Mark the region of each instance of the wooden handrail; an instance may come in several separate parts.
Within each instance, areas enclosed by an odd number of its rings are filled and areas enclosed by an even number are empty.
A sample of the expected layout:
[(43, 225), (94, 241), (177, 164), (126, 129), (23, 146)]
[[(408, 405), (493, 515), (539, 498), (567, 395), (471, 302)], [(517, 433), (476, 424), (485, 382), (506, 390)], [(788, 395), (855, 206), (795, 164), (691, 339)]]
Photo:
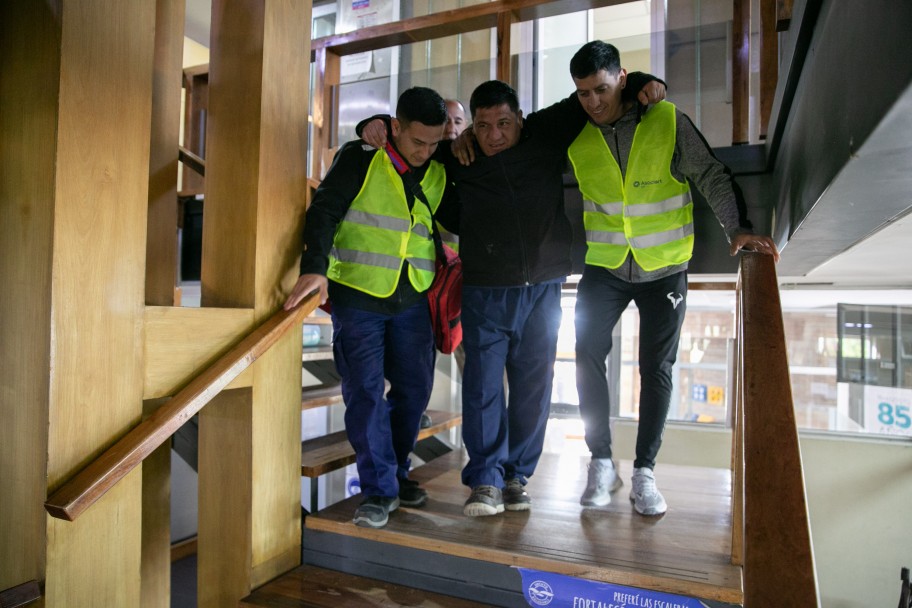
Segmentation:
[(736, 432), (743, 433), (734, 463), (742, 463), (743, 483), (743, 507), (743, 568), (745, 608), (757, 608), (767, 606), (819, 606), (816, 576), (797, 428), (792, 397), (780, 300), (774, 262), (771, 256), (755, 253), (742, 255), (739, 282), (738, 307), (738, 385), (740, 406), (736, 408), (742, 418), (735, 425)]
[(201, 176), (205, 176), (205, 160), (182, 146), (179, 146), (179, 161), (183, 163), (196, 172)]
[(298, 307), (290, 311), (281, 310), (273, 315), (195, 378), (164, 405), (130, 431), (102, 454), (54, 492), (44, 504), (50, 516), (72, 521), (95, 502), (163, 443), (233, 380), (245, 370), (294, 326), (301, 323), (319, 304), (318, 295), (309, 295)]
[(39, 583), (34, 580), (0, 591), (0, 608), (16, 608), (28, 605), (40, 599), (42, 595)]

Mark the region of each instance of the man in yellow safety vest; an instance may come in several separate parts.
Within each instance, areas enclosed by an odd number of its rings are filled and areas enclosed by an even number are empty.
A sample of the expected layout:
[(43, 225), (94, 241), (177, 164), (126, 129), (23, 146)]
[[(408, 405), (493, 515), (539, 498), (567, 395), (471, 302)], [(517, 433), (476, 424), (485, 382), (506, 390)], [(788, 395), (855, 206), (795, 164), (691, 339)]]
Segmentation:
[[(354, 524), (377, 528), (387, 525), (389, 514), (401, 505), (415, 507), (424, 505), (428, 494), (407, 476), (421, 417), (432, 393), (435, 347), (426, 294), (435, 274), (435, 248), (432, 236), (432, 214), (450, 190), (443, 165), (430, 159), (443, 135), (447, 116), (444, 100), (433, 90), (416, 86), (401, 94), (392, 124), (391, 144), (377, 151), (360, 141), (348, 142), (338, 151), (306, 214), (301, 274), (284, 307), (290, 309), (315, 290), (332, 301), (333, 352), (342, 387), (347, 435), (354, 449), (363, 501), (354, 514)], [(428, 204), (416, 199), (410, 184), (419, 182)]]
[(600, 40), (585, 44), (571, 59), (570, 71), (589, 121), (568, 150), (584, 201), (584, 223), (587, 244), (586, 265), (579, 286), (575, 315), (577, 383), (586, 441), (591, 453), (587, 485), (580, 502), (585, 506), (601, 506), (611, 503), (611, 493), (622, 485), (612, 458), (606, 359), (612, 348), (612, 330), (631, 300), (640, 312), (639, 361), (641, 381), (638, 432), (630, 498), (638, 514), (661, 515), (668, 506), (656, 486), (653, 471), (661, 442), (672, 391), (672, 371), (686, 307), (688, 261), (693, 251), (693, 213), (688, 179), (705, 196), (731, 242), (730, 254), (746, 248), (779, 257), (776, 245), (769, 237), (757, 236), (741, 225), (730, 173), (717, 159), (690, 120), (670, 103), (661, 101), (642, 114), (640, 106), (621, 96), (628, 77), (615, 47)]

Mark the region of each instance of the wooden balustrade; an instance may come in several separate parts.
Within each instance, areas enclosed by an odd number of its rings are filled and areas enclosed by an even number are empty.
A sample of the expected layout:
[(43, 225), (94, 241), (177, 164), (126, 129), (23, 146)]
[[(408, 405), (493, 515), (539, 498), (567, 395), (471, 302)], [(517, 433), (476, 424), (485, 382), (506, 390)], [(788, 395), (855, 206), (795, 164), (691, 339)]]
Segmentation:
[(319, 304), (318, 295), (311, 295), (292, 311), (281, 310), (273, 315), (188, 384), (171, 399), (53, 493), (45, 504), (46, 511), (54, 517), (71, 521), (88, 508), (170, 437), (216, 395), (260, 357), (290, 329), (299, 325)]
[(791, 390), (782, 315), (774, 261), (770, 256), (748, 252), (742, 256), (737, 300), (738, 346), (736, 377), (737, 402), (735, 406), (733, 471), (733, 562), (743, 564), (744, 608), (771, 606), (819, 606), (817, 586), (798, 436)]

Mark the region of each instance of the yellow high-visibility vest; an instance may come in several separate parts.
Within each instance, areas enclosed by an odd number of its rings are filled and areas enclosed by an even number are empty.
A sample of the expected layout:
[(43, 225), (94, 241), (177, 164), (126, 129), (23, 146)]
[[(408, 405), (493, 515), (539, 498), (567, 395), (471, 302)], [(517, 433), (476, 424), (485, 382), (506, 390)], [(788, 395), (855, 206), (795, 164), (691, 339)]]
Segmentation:
[(688, 184), (675, 179), (670, 170), (675, 147), (676, 118), (674, 105), (663, 101), (651, 108), (637, 126), (629, 156), (626, 175), (622, 177), (620, 168), (598, 127), (588, 123), (569, 148), (569, 154), (584, 201), (584, 222), (587, 244), (586, 263), (611, 269), (620, 267), (630, 250), (638, 265), (648, 272), (683, 263), (691, 259), (693, 247), (693, 205)]
[[(436, 255), (431, 230), (431, 214), (426, 205), (417, 198), (409, 210), (402, 180), (385, 151), (379, 149), (372, 160), (362, 187), (337, 229), (330, 254), (327, 275), (329, 279), (380, 298), (388, 297), (395, 291), (404, 261), (409, 263), (408, 277), (416, 291), (423, 292), (429, 288), (434, 277)], [(431, 161), (421, 182), (426, 198), (434, 210), (439, 206), (446, 184), (445, 170), (439, 162)]]

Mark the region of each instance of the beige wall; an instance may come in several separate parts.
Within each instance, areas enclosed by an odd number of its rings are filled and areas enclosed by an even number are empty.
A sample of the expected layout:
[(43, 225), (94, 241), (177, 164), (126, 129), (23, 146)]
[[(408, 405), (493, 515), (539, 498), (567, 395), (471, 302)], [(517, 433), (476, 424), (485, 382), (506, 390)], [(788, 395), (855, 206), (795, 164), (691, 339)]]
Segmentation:
[[(842, 436), (806, 433), (800, 435), (806, 489), (822, 608), (863, 608), (893, 606), (898, 602), (900, 567), (912, 567), (912, 519), (909, 506), (912, 502), (912, 442), (848, 438)], [(728, 466), (731, 433), (727, 430), (671, 426), (667, 429), (657, 471), (661, 482), (661, 462), (720, 467)], [(636, 425), (629, 422), (618, 422), (615, 433), (616, 452), (622, 460), (634, 451)]]

